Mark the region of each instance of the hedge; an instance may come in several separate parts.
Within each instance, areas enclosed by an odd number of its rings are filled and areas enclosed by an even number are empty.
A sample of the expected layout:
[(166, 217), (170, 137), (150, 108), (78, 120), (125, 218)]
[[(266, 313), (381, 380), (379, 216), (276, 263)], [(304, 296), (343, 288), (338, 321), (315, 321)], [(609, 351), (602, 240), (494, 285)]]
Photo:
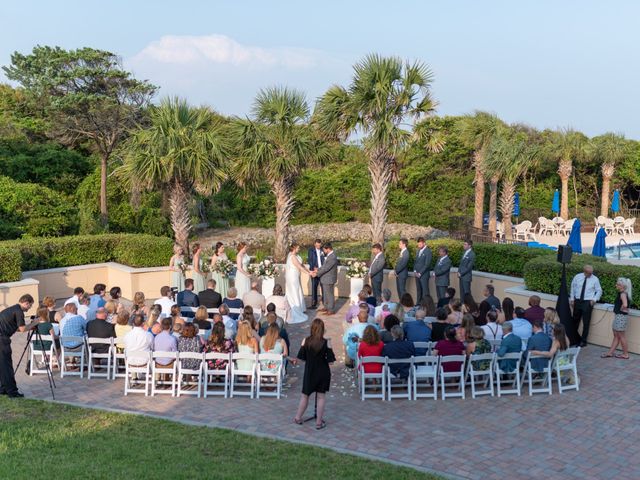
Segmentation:
[(32, 238), (0, 242), (0, 282), (20, 280), (22, 271), (43, 269), (108, 262), (112, 261), (133, 267), (150, 267), (167, 265), (172, 253), (173, 241), (167, 237), (137, 234), (104, 234), (100, 235), (87, 235), (52, 238)]

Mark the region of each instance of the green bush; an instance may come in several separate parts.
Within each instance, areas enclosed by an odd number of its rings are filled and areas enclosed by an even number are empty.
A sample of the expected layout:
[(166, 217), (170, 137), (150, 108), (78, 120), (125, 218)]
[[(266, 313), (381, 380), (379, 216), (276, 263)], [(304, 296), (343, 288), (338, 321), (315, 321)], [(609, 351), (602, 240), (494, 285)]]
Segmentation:
[(170, 259), (173, 253), (173, 240), (167, 237), (158, 237), (150, 235), (119, 235), (113, 251), (113, 261), (133, 267), (147, 267), (168, 265)]
[(0, 282), (9, 282), (21, 280), (21, 273), (20, 254), (18, 250), (12, 247), (0, 245)]
[[(569, 288), (572, 277), (581, 272), (585, 264), (591, 264), (594, 268), (594, 274), (599, 278), (603, 291), (602, 301), (608, 303), (614, 303), (616, 295), (615, 285), (618, 277), (628, 277), (633, 285), (640, 285), (640, 267), (610, 264), (600, 258), (589, 255), (576, 255), (567, 266), (567, 283)], [(527, 289), (544, 293), (558, 295), (561, 281), (562, 265), (553, 257), (544, 256), (531, 260), (524, 266), (524, 278)], [(639, 305), (636, 299), (635, 304)]]
[(540, 248), (533, 248), (516, 245), (481, 243), (473, 245), (473, 248), (476, 253), (476, 264), (475, 268), (480, 271), (497, 274), (512, 276), (522, 277), (525, 264), (532, 259), (542, 257), (554, 257), (556, 253)]

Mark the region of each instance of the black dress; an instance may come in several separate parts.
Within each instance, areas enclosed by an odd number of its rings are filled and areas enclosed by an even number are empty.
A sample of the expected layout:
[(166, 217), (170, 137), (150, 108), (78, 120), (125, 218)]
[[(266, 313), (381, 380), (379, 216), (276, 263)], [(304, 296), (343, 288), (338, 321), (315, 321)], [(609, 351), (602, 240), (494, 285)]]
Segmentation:
[(328, 347), (327, 339), (325, 339), (322, 346), (319, 351), (314, 351), (305, 344), (301, 346), (297, 356), (298, 359), (305, 361), (305, 367), (303, 381), (302, 393), (306, 395), (310, 395), (315, 392), (322, 393), (329, 391), (331, 379), (331, 375), (329, 363), (336, 361), (334, 353), (332, 349)]

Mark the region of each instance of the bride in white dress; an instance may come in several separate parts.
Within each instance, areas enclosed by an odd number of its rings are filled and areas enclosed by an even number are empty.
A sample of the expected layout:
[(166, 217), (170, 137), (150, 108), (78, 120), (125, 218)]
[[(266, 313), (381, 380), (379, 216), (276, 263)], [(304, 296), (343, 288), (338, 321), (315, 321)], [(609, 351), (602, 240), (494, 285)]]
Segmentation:
[(235, 285), (237, 292), (237, 298), (242, 300), (245, 293), (249, 292), (251, 289), (251, 276), (247, 271), (250, 261), (249, 255), (247, 253), (247, 245), (243, 242), (239, 242), (237, 248), (238, 248), (238, 252), (236, 260), (236, 267), (237, 267), (235, 279)]
[(300, 249), (300, 245), (293, 244), (287, 257), (285, 273), (286, 287), (286, 299), (291, 309), (288, 324), (301, 323), (307, 321), (308, 317), (305, 313), (306, 308), (306, 304), (301, 284), (301, 272), (309, 273), (309, 270), (302, 264), (302, 260), (298, 253)]

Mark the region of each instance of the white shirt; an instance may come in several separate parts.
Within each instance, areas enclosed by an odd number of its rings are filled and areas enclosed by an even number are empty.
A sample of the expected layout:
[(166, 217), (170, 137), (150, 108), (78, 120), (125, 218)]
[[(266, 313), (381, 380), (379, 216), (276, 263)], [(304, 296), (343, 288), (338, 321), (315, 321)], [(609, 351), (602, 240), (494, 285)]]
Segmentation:
[(318, 262), (318, 266), (322, 266), (322, 253), (320, 249), (315, 249), (316, 254), (317, 256)]
[(225, 327), (225, 338), (233, 339), (235, 337), (236, 331), (236, 322), (230, 317), (226, 315), (225, 315), (221, 318), (223, 318), (223, 323)]
[(135, 357), (128, 362), (132, 365), (144, 365), (148, 363), (149, 353), (151, 350), (153, 339), (152, 334), (146, 331), (141, 327), (134, 327), (131, 331), (126, 334), (124, 338), (125, 352), (128, 357)]
[(402, 257), (403, 253), (407, 250), (406, 247), (404, 249), (403, 247), (400, 251), (400, 252), (399, 256)]
[(244, 305), (248, 305), (252, 307), (255, 313), (260, 314), (266, 310), (266, 301), (265, 296), (256, 290), (251, 289), (249, 292), (245, 293), (242, 300)]
[[(77, 310), (77, 314), (81, 316), (86, 320), (87, 320), (88, 310), (89, 312), (89, 306), (87, 305), (79, 305), (78, 309)], [(94, 317), (95, 319), (95, 315), (94, 313)]]
[(65, 306), (70, 303), (74, 303), (78, 309), (80, 306), (80, 305), (78, 297), (75, 295), (74, 295), (68, 299), (64, 302), (64, 306)]
[(162, 310), (161, 314), (161, 318), (167, 317), (171, 316), (171, 309), (173, 305), (177, 305), (175, 301), (167, 297), (162, 297), (155, 301), (155, 304), (157, 304), (161, 306)]
[[(598, 278), (593, 274), (585, 280), (587, 281), (585, 291), (584, 300), (597, 302), (602, 295), (602, 289)], [(579, 300), (581, 296), (581, 293), (585, 277), (584, 273), (578, 273), (573, 279), (571, 283), (570, 301)]]
[(469, 249), (465, 250), (462, 258), (465, 258), (470, 251), (472, 249)]
[(438, 262), (439, 264), (443, 262), (445, 258), (446, 259), (449, 256), (447, 255), (446, 255), (442, 257), (441, 256)]
[(481, 327), (484, 332), (484, 338), (487, 340), (501, 340), (503, 337), (503, 333), (502, 326), (494, 322), (489, 322)]

